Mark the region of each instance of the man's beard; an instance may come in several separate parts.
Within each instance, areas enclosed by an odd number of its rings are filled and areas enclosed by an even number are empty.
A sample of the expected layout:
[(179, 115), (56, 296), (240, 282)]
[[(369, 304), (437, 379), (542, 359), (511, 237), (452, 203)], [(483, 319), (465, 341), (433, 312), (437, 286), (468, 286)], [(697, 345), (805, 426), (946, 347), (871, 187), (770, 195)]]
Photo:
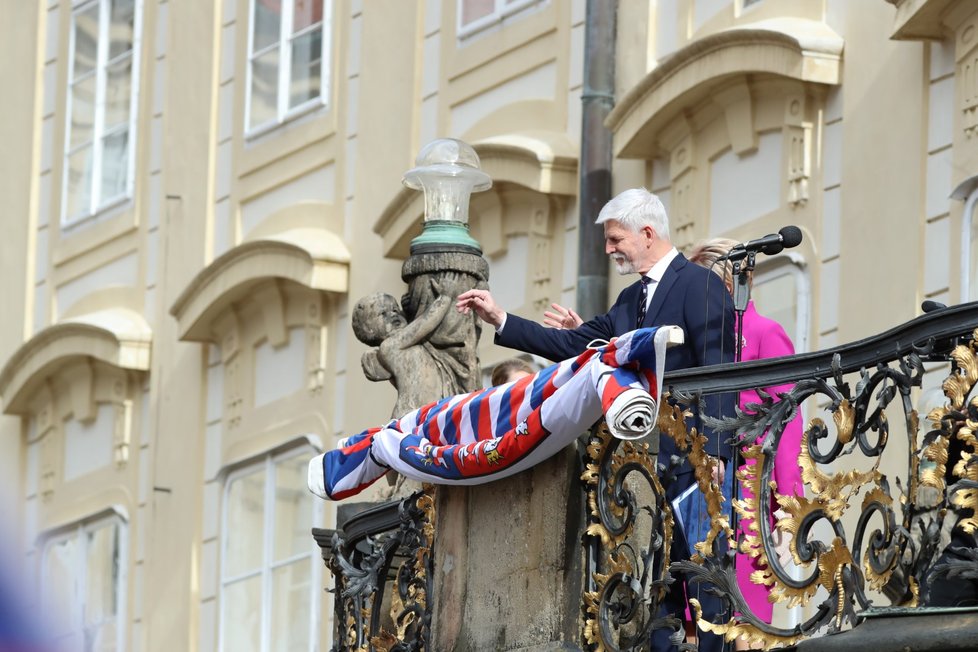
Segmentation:
[(635, 272), (634, 266), (631, 260), (623, 256), (612, 256), (612, 260), (615, 263), (617, 272), (621, 275), (628, 275)]

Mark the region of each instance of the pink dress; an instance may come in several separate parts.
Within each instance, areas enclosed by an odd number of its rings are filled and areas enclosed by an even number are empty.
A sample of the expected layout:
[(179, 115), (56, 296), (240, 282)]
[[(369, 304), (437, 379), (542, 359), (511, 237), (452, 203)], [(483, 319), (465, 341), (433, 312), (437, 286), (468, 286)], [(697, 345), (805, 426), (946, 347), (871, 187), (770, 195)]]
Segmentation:
[[(794, 347), (782, 326), (775, 321), (757, 314), (753, 302), (749, 302), (744, 315), (742, 361), (748, 361), (790, 355), (794, 354)], [(800, 453), (803, 428), (801, 416), (799, 412), (786, 426), (777, 448), (773, 471), (778, 494), (802, 496), (804, 490), (798, 461)], [(747, 603), (757, 617), (770, 622), (774, 606), (768, 601), (770, 587), (753, 583), (749, 578), (752, 572), (761, 568), (757, 560), (743, 553), (737, 553), (736, 568), (738, 583)], [(747, 390), (740, 393), (739, 406), (743, 409), (747, 403), (761, 403), (761, 398), (755, 390)], [(777, 401), (777, 392), (786, 393), (792, 389), (792, 384), (764, 388)], [(753, 497), (750, 492), (742, 488), (740, 499), (747, 499)], [(750, 520), (741, 520), (740, 527), (742, 537)]]

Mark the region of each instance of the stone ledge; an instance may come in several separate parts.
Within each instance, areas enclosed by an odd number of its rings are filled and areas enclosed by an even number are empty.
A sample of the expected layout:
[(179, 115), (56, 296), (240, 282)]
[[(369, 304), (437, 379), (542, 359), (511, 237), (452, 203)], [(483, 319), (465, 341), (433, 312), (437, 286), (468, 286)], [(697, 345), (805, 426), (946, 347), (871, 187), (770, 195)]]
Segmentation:
[(865, 614), (866, 618), (861, 624), (850, 630), (839, 634), (806, 640), (784, 649), (799, 652), (849, 652), (855, 650), (872, 650), (876, 652), (886, 652), (964, 650), (975, 650), (978, 639), (978, 607), (957, 608), (879, 609)]

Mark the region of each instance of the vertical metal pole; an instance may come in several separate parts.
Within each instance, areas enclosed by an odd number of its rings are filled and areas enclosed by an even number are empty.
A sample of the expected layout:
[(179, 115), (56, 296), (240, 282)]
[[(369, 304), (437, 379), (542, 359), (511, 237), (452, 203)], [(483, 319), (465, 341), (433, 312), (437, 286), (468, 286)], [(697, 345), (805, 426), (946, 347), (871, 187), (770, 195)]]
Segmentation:
[(614, 104), (617, 0), (588, 0), (586, 9), (582, 103), (581, 150), (579, 165), (578, 273), (576, 303), (578, 313), (586, 320), (608, 309), (608, 261), (604, 252), (603, 231), (593, 224), (601, 208), (611, 198), (612, 135), (603, 123)]

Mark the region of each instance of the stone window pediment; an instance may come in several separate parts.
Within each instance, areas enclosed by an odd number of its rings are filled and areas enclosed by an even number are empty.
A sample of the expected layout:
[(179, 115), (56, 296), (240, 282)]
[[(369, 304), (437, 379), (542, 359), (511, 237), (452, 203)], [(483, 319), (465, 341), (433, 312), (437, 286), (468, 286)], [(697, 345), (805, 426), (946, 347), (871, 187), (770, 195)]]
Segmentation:
[(896, 10), (891, 38), (898, 40), (936, 40), (944, 39), (949, 31), (948, 20), (951, 15), (960, 11), (969, 11), (974, 9), (973, 3), (968, 0), (884, 0), (894, 6)]
[(651, 188), (667, 197), (674, 244), (685, 248), (705, 234), (729, 231), (759, 220), (812, 218), (809, 201), (813, 179), (822, 173), (818, 167), (822, 113), (829, 87), (840, 83), (844, 40), (823, 22), (800, 18), (776, 18), (744, 24), (697, 39), (669, 57), (625, 93), (605, 122), (613, 132), (615, 156), (648, 161)]
[(323, 434), (327, 429), (319, 410), (324, 386), (330, 381), (326, 374), (332, 314), (332, 296), (347, 293), (350, 252), (340, 237), (325, 228), (309, 225), (310, 206), (298, 205), (270, 217), (243, 242), (221, 256), (197, 274), (173, 304), (171, 314), (177, 319), (180, 340), (211, 344), (206, 382), (207, 400), (205, 435), (209, 448), (208, 464), (216, 467), (246, 451), (268, 451), (301, 431)]
[(213, 332), (213, 325), (237, 301), (245, 297), (259, 285), (271, 279), (284, 279), (314, 290), (344, 294), (348, 290), (350, 253), (342, 239), (327, 229), (314, 227), (298, 227), (278, 232), (263, 234), (253, 240), (240, 244), (216, 259), (196, 276), (184, 290), (169, 311), (178, 321), (179, 336), (182, 340), (206, 342), (216, 341)]
[(30, 492), (47, 502), (56, 497), (54, 504), (71, 511), (80, 499), (73, 489), (62, 494), (59, 487), (78, 481), (89, 499), (92, 491), (118, 491), (120, 477), (111, 474), (128, 466), (134, 425), (139, 423), (140, 407), (139, 394), (151, 361), (152, 331), (141, 314), (126, 308), (114, 307), (80, 313), (39, 332), (18, 349), (0, 372), (0, 392), (6, 413), (23, 417), (27, 427), (26, 445), (32, 452)]
[(29, 414), (33, 394), (50, 378), (73, 361), (92, 359), (120, 369), (144, 372), (149, 370), (152, 339), (152, 331), (140, 313), (124, 308), (113, 308), (80, 315), (40, 331), (13, 354), (0, 373), (0, 395), (3, 399), (5, 412), (9, 414)]
[(681, 117), (690, 107), (707, 99), (714, 90), (729, 85), (738, 78), (744, 83), (768, 77), (787, 79), (816, 84), (837, 85), (841, 80), (841, 60), (844, 40), (824, 23), (803, 19), (785, 18), (767, 20), (739, 26), (699, 39), (673, 54), (626, 93), (608, 116), (606, 123), (614, 133), (614, 155), (623, 158), (649, 158), (662, 153), (658, 141), (659, 133), (668, 125)]

